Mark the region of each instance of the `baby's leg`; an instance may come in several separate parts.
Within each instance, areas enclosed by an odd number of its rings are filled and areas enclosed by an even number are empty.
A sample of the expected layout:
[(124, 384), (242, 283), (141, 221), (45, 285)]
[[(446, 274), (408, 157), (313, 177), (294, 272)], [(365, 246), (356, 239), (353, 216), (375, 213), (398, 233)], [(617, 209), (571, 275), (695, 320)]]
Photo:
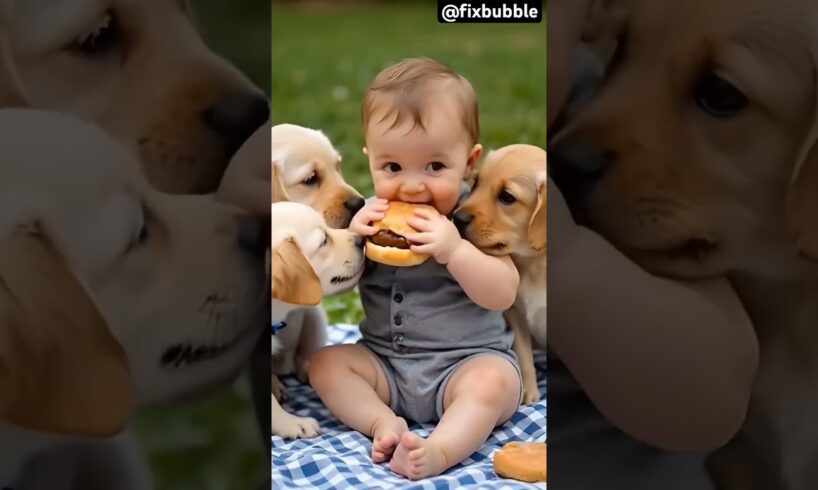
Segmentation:
[(465, 459), (482, 446), (495, 427), (510, 418), (519, 405), (521, 383), (519, 374), (507, 359), (493, 355), (480, 355), (466, 362), (454, 372), (445, 389), (443, 402), (444, 412), (440, 421), (427, 440), (411, 432), (404, 432), (390, 464), (391, 470), (414, 480), (438, 474)]
[(408, 430), (405, 419), (396, 416), (389, 406), (390, 396), (388, 383), (381, 366), (374, 354), (363, 346), (353, 344), (332, 346), (321, 349), (310, 358), (309, 369), (309, 382), (326, 406), (338, 419), (351, 428), (373, 438), (372, 458), (375, 463), (385, 461), (392, 454), (402, 434)]

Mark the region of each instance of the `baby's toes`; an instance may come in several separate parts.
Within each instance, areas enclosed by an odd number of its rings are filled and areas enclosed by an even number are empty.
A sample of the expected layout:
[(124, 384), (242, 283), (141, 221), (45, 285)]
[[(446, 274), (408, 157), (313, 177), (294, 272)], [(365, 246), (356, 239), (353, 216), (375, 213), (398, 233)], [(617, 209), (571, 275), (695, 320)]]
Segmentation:
[(420, 448), (410, 451), (408, 455), (411, 462), (416, 463), (422, 460), (426, 455), (426, 448)]

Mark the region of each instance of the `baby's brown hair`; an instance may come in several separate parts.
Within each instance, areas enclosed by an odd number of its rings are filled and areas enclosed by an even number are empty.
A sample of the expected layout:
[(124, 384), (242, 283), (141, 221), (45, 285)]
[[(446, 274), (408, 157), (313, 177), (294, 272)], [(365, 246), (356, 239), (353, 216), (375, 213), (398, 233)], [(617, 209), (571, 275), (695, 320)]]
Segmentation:
[(451, 92), (459, 103), (463, 125), (471, 140), (471, 144), (476, 144), (479, 139), (479, 125), (477, 96), (470, 82), (446, 66), (430, 58), (412, 58), (403, 60), (384, 69), (376, 76), (366, 91), (363, 101), (361, 113), (364, 130), (366, 133), (372, 114), (385, 103), (389, 108), (380, 120), (394, 117), (391, 127), (395, 127), (410, 116), (415, 124), (423, 129), (423, 112), (429, 101), (428, 95), (443, 84), (451, 86)]

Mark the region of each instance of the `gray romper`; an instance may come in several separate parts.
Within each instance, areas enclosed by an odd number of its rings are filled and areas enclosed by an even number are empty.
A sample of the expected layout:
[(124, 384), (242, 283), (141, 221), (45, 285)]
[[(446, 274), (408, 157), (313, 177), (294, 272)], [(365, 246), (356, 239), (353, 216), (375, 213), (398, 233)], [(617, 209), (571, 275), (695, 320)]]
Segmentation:
[(438, 421), (443, 411), (443, 396), (448, 379), (461, 364), (477, 356), (487, 354), (496, 355), (508, 360), (521, 375), (517, 359), (511, 348), (513, 336), (506, 326), (501, 313), (488, 310), (477, 305), (470, 299), (444, 266), (430, 258), (421, 265), (410, 267), (392, 267), (368, 260), (359, 285), (363, 307), (366, 315), (360, 326), (362, 336), (361, 343), (372, 351), (379, 360), (389, 385), (390, 407), (396, 414), (418, 422)]

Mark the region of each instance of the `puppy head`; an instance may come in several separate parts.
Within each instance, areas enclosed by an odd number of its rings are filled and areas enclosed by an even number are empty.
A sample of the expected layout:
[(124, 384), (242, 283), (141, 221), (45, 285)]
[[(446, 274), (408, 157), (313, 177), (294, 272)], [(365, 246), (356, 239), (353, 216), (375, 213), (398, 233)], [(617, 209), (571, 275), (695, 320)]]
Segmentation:
[[(65, 116), (37, 111), (4, 109), (0, 114), (0, 157), (2, 162), (0, 192), (4, 203), (0, 212), (0, 380), (0, 419), (22, 428), (55, 433), (97, 436), (110, 436), (120, 431), (127, 422), (134, 404), (128, 358), (91, 290), (88, 275), (90, 259), (78, 260), (77, 250), (66, 248), (65, 228), (76, 227), (80, 235), (89, 231), (87, 217), (95, 221), (107, 212), (97, 208), (101, 214), (92, 217), (87, 213), (96, 207), (87, 200), (107, 180), (98, 174), (116, 174), (115, 170), (85, 173), (83, 165), (102, 158), (108, 148), (102, 131)], [(114, 222), (104, 222), (96, 237), (115, 232)], [(114, 201), (102, 200), (102, 207), (114, 206)], [(93, 255), (104, 250), (104, 246), (87, 251)], [(103, 136), (101, 145), (92, 143), (97, 136)], [(56, 226), (55, 220), (67, 219), (62, 226)]]
[(546, 152), (540, 148), (529, 145), (518, 144), (504, 147), (489, 153), (477, 176), (471, 193), (454, 214), (455, 222), (462, 230), (466, 238), (486, 253), (494, 255), (514, 254), (521, 256), (545, 255), (546, 237)]
[(272, 298), (281, 302), (294, 305), (317, 305), (323, 296), (336, 294), (347, 290), (354, 286), (363, 271), (364, 258), (362, 245), (353, 233), (346, 230), (329, 228), (319, 213), (307, 205), (293, 202), (271, 203), (271, 256)]
[(154, 187), (171, 193), (207, 193), (215, 191), (230, 158), (253, 131), (267, 121), (270, 112), (264, 94), (233, 66), (208, 48), (194, 27), (191, 2), (183, 0), (103, 0), (91, 2), (68, 0), (58, 10), (44, 1), (18, 1), (14, 3), (10, 33), (20, 76), (34, 106), (73, 114), (97, 123), (139, 155), (138, 162)]
[(334, 228), (346, 228), (355, 212), (365, 203), (359, 193), (345, 182), (341, 170), (341, 157), (324, 134), (320, 131), (289, 124), (280, 124), (271, 128), (272, 142), (272, 202), (288, 200), (306, 204), (322, 213), (327, 223)]
[[(225, 375), (242, 364), (253, 344), (267, 309), (264, 254), (269, 242), (265, 227), (207, 196), (175, 196), (155, 191), (144, 178), (130, 153), (98, 126), (68, 115), (41, 111), (6, 109), (0, 112), (0, 181), (0, 236), (21, 224), (38, 223), (43, 236), (85, 288), (90, 299), (125, 352), (136, 403), (149, 403), (186, 395), (222, 380)], [(42, 299), (43, 306), (62, 296), (76, 298), (60, 290)], [(42, 278), (40, 288), (49, 291), (48, 277)], [(62, 323), (54, 319), (54, 329)]]
[(816, 94), (812, 41), (807, 34), (817, 13), (813, 3), (797, 0), (780, 3), (769, 0), (710, 2), (702, 0), (680, 3), (664, 0), (638, 2), (633, 7), (601, 90), (581, 114), (554, 137), (550, 147), (549, 175), (562, 191), (576, 219), (602, 233), (629, 256), (653, 272), (682, 277), (714, 276), (733, 270), (750, 270), (763, 274), (778, 274), (794, 265), (793, 247), (784, 225), (786, 195), (792, 170), (811, 120)]

